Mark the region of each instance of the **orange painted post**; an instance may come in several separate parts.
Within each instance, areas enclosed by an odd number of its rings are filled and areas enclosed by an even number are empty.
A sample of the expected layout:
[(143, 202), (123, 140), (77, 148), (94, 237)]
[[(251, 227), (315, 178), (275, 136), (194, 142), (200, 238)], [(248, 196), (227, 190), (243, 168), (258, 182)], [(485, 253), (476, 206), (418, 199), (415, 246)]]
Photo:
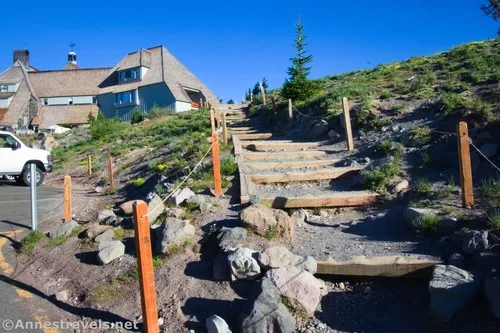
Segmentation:
[(290, 98), (288, 101), (288, 105), (289, 121), (289, 127), (292, 128), (293, 128), (293, 106), (292, 101)]
[(88, 155), (88, 174), (91, 175), (92, 175), (92, 160), (91, 155)]
[(347, 143), (347, 147), (348, 151), (353, 151), (354, 149), (354, 144), (353, 140), (351, 124), (350, 115), (350, 111), (349, 107), (348, 100), (345, 96), (342, 101), (343, 105), (343, 110), (345, 130)]
[(224, 111), (222, 114), (222, 119), (223, 133), (222, 131), (223, 137), (223, 141), (226, 146), (228, 142), (227, 122), (226, 119), (226, 114)]
[(219, 147), (218, 140), (218, 136), (217, 132), (213, 132), (212, 136), (212, 140), (213, 146), (212, 145), (213, 165), (214, 176), (215, 196), (218, 198), (222, 196), (221, 178), (220, 167)]
[(259, 82), (261, 92), (263, 103), (263, 105), (266, 105), (266, 97), (265, 90), (262, 84), (262, 82)]
[(468, 207), (472, 208), (474, 205), (473, 184), (472, 179), (472, 173), (470, 153), (469, 139), (468, 132), (468, 127), (467, 123), (462, 121), (457, 126), (458, 148), (459, 161), (460, 171), (460, 175), (462, 190), (462, 201), (463, 207)]
[(115, 190), (114, 174), (113, 167), (113, 159), (110, 152), (110, 148), (107, 148), (108, 158), (109, 180), (110, 178), (110, 191), (112, 194)]
[(153, 268), (149, 218), (147, 214), (148, 210), (147, 204), (143, 201), (136, 201), (133, 205), (133, 215), (135, 236), (136, 254), (138, 266), (139, 283), (144, 327), (144, 332), (149, 333), (159, 333), (159, 328), (155, 285)]
[(64, 178), (64, 222), (68, 222), (72, 220), (72, 200), (71, 195), (72, 197), (71, 180), (71, 176), (67, 175)]
[(211, 109), (210, 112), (210, 117), (212, 133), (214, 133), (216, 131), (215, 122), (215, 114), (213, 109)]

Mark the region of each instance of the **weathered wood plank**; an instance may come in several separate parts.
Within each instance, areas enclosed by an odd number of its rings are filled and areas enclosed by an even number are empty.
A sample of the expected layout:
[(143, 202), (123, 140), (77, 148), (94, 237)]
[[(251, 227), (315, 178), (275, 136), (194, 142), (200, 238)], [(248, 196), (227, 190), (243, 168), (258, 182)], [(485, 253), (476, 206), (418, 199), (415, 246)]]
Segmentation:
[(366, 191), (361, 191), (359, 192), (343, 192), (333, 193), (330, 195), (311, 197), (303, 196), (305, 197), (260, 197), (260, 203), (266, 206), (274, 208), (290, 208), (323, 207), (340, 207), (361, 206), (376, 201), (379, 195), (377, 193)]
[(295, 142), (288, 140), (284, 140), (282, 141), (241, 141), (242, 148), (254, 151), (282, 150), (299, 150), (304, 149), (315, 148), (320, 146), (324, 144), (323, 142)]
[(362, 169), (358, 167), (340, 167), (336, 168), (322, 170), (318, 170), (307, 172), (291, 172), (277, 173), (259, 174), (255, 174), (249, 175), (250, 179), (255, 183), (261, 184), (274, 183), (281, 183), (303, 181), (307, 181), (324, 180), (335, 179), (339, 178), (343, 176), (360, 174), (358, 172)]
[(238, 136), (234, 135), (232, 135), (232, 139), (234, 150), (234, 154), (237, 158), (242, 152), (242, 150)]
[(311, 160), (289, 161), (281, 161), (259, 162), (261, 161), (254, 162), (248, 161), (244, 162), (244, 163), (248, 170), (268, 170), (279, 169), (284, 168), (289, 169), (309, 167), (322, 167), (331, 166), (340, 161), (337, 159), (330, 159), (326, 160)]
[(299, 152), (242, 152), (241, 155), (245, 160), (266, 160), (295, 159), (305, 159), (310, 158), (321, 157), (327, 155), (327, 151), (301, 151)]
[(263, 140), (273, 138), (271, 137), (276, 136), (276, 134), (270, 133), (255, 133), (253, 134), (237, 134), (240, 140)]
[(317, 274), (355, 276), (380, 276), (384, 277), (423, 276), (429, 276), (434, 266), (443, 262), (436, 259), (431, 259), (412, 257), (386, 256), (388, 257), (356, 257), (347, 261), (337, 261), (331, 258), (325, 261), (318, 261)]

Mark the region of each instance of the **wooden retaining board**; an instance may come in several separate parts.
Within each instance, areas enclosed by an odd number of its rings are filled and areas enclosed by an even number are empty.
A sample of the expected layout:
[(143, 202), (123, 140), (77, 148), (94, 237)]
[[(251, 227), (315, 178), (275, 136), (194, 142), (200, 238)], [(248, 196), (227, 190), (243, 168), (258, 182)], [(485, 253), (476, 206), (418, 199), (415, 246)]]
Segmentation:
[(245, 161), (244, 164), (247, 170), (271, 170), (284, 168), (285, 169), (289, 169), (309, 167), (326, 167), (330, 166), (333, 167), (335, 163), (339, 162), (339, 159), (331, 159), (327, 160), (311, 160), (289, 161), (272, 161), (268, 162), (264, 161), (260, 162), (261, 161)]
[(347, 261), (337, 261), (331, 258), (325, 261), (319, 261), (317, 264), (317, 270), (316, 274), (333, 275), (357, 276), (405, 277), (429, 276), (434, 266), (443, 263), (436, 259), (432, 259), (420, 258), (412, 256), (404, 257), (398, 256), (376, 257), (355, 257)]
[(282, 159), (289, 160), (305, 159), (309, 158), (322, 157), (328, 154), (326, 151), (311, 151), (289, 152), (252, 152), (244, 151), (246, 152), (241, 152), (240, 156), (245, 160), (250, 160), (254, 161), (259, 160), (278, 160)]
[(281, 141), (240, 141), (242, 148), (254, 151), (284, 150), (299, 150), (304, 149), (315, 148), (324, 144), (320, 142), (295, 142), (288, 140)]
[(260, 203), (268, 207), (277, 208), (303, 208), (326, 207), (345, 207), (360, 206), (372, 203), (377, 200), (379, 196), (377, 193), (368, 191), (359, 191), (355, 192), (334, 192), (330, 195), (316, 196), (292, 197), (285, 197), (275, 196), (276, 197), (267, 196), (259, 197)]
[(237, 134), (239, 139), (242, 140), (263, 140), (272, 138), (272, 137), (276, 135), (272, 133), (254, 133), (250, 134)]
[(254, 182), (259, 184), (278, 183), (286, 183), (291, 182), (306, 181), (327, 180), (341, 178), (339, 177), (350, 175), (354, 175), (358, 174), (361, 168), (357, 167), (339, 167), (337, 168), (327, 169), (321, 170), (317, 170), (306, 172), (293, 172), (279, 173), (257, 174), (253, 174), (249, 175), (250, 180)]

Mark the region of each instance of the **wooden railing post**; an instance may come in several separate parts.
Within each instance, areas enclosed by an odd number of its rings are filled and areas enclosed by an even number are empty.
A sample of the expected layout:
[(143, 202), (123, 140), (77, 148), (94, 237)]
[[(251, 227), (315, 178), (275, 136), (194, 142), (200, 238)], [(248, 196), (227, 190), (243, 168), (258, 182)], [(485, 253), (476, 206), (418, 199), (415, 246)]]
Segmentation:
[(110, 181), (110, 191), (112, 194), (115, 190), (114, 174), (113, 167), (113, 159), (111, 155), (110, 149), (109, 147), (107, 148), (108, 160), (109, 177)]
[(159, 328), (156, 297), (156, 293), (154, 277), (150, 234), (151, 234), (149, 221), (147, 204), (143, 201), (136, 201), (133, 205), (133, 215), (135, 236), (136, 254), (138, 266), (139, 283), (144, 327), (144, 332), (149, 333), (159, 333)]
[(468, 127), (467, 123), (462, 121), (457, 126), (458, 147), (458, 151), (460, 171), (460, 176), (462, 191), (462, 201), (463, 207), (468, 207), (472, 208), (474, 205), (473, 184), (472, 179), (472, 171), (470, 153), (469, 138), (468, 131)]
[(289, 123), (289, 127), (292, 128), (293, 128), (293, 106), (292, 101), (290, 98), (288, 101), (288, 107)]
[(213, 164), (214, 178), (215, 196), (218, 198), (222, 196), (221, 178), (220, 167), (219, 145), (218, 140), (218, 136), (217, 132), (213, 132), (212, 136), (212, 140), (213, 146), (212, 145)]
[(203, 100), (204, 99), (200, 98), (200, 102), (199, 107), (201, 110), (203, 107)]
[(215, 120), (215, 114), (213, 109), (210, 109), (210, 117), (212, 133), (214, 133), (216, 131)]
[(259, 82), (261, 92), (263, 103), (263, 105), (266, 105), (266, 97), (265, 90), (263, 86), (262, 82)]
[(71, 176), (67, 175), (64, 178), (64, 222), (68, 222), (72, 220), (72, 191)]
[(253, 103), (253, 93), (251, 93), (250, 96), (250, 102)]
[(345, 96), (342, 101), (343, 107), (344, 122), (345, 126), (345, 131), (347, 143), (347, 150), (349, 151), (353, 151), (354, 149), (354, 144), (352, 134), (349, 105), (348, 100)]
[(222, 119), (223, 133), (222, 131), (223, 137), (223, 141), (226, 146), (228, 143), (228, 136), (227, 127), (226, 114), (224, 111), (222, 114)]
[(88, 174), (91, 175), (92, 175), (92, 160), (91, 155), (88, 155)]

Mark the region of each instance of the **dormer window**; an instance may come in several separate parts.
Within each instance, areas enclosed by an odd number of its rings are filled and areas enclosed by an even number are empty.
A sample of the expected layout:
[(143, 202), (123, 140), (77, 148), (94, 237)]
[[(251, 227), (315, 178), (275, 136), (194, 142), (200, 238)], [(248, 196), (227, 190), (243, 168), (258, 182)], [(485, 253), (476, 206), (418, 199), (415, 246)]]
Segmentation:
[(141, 69), (142, 68), (138, 67), (136, 68), (128, 69), (119, 71), (119, 83), (124, 83), (139, 80), (141, 79)]
[(9, 88), (8, 90), (8, 85), (0, 85), (0, 92), (8, 92)]
[(73, 97), (69, 97), (68, 99), (68, 103), (69, 105), (73, 105)]

